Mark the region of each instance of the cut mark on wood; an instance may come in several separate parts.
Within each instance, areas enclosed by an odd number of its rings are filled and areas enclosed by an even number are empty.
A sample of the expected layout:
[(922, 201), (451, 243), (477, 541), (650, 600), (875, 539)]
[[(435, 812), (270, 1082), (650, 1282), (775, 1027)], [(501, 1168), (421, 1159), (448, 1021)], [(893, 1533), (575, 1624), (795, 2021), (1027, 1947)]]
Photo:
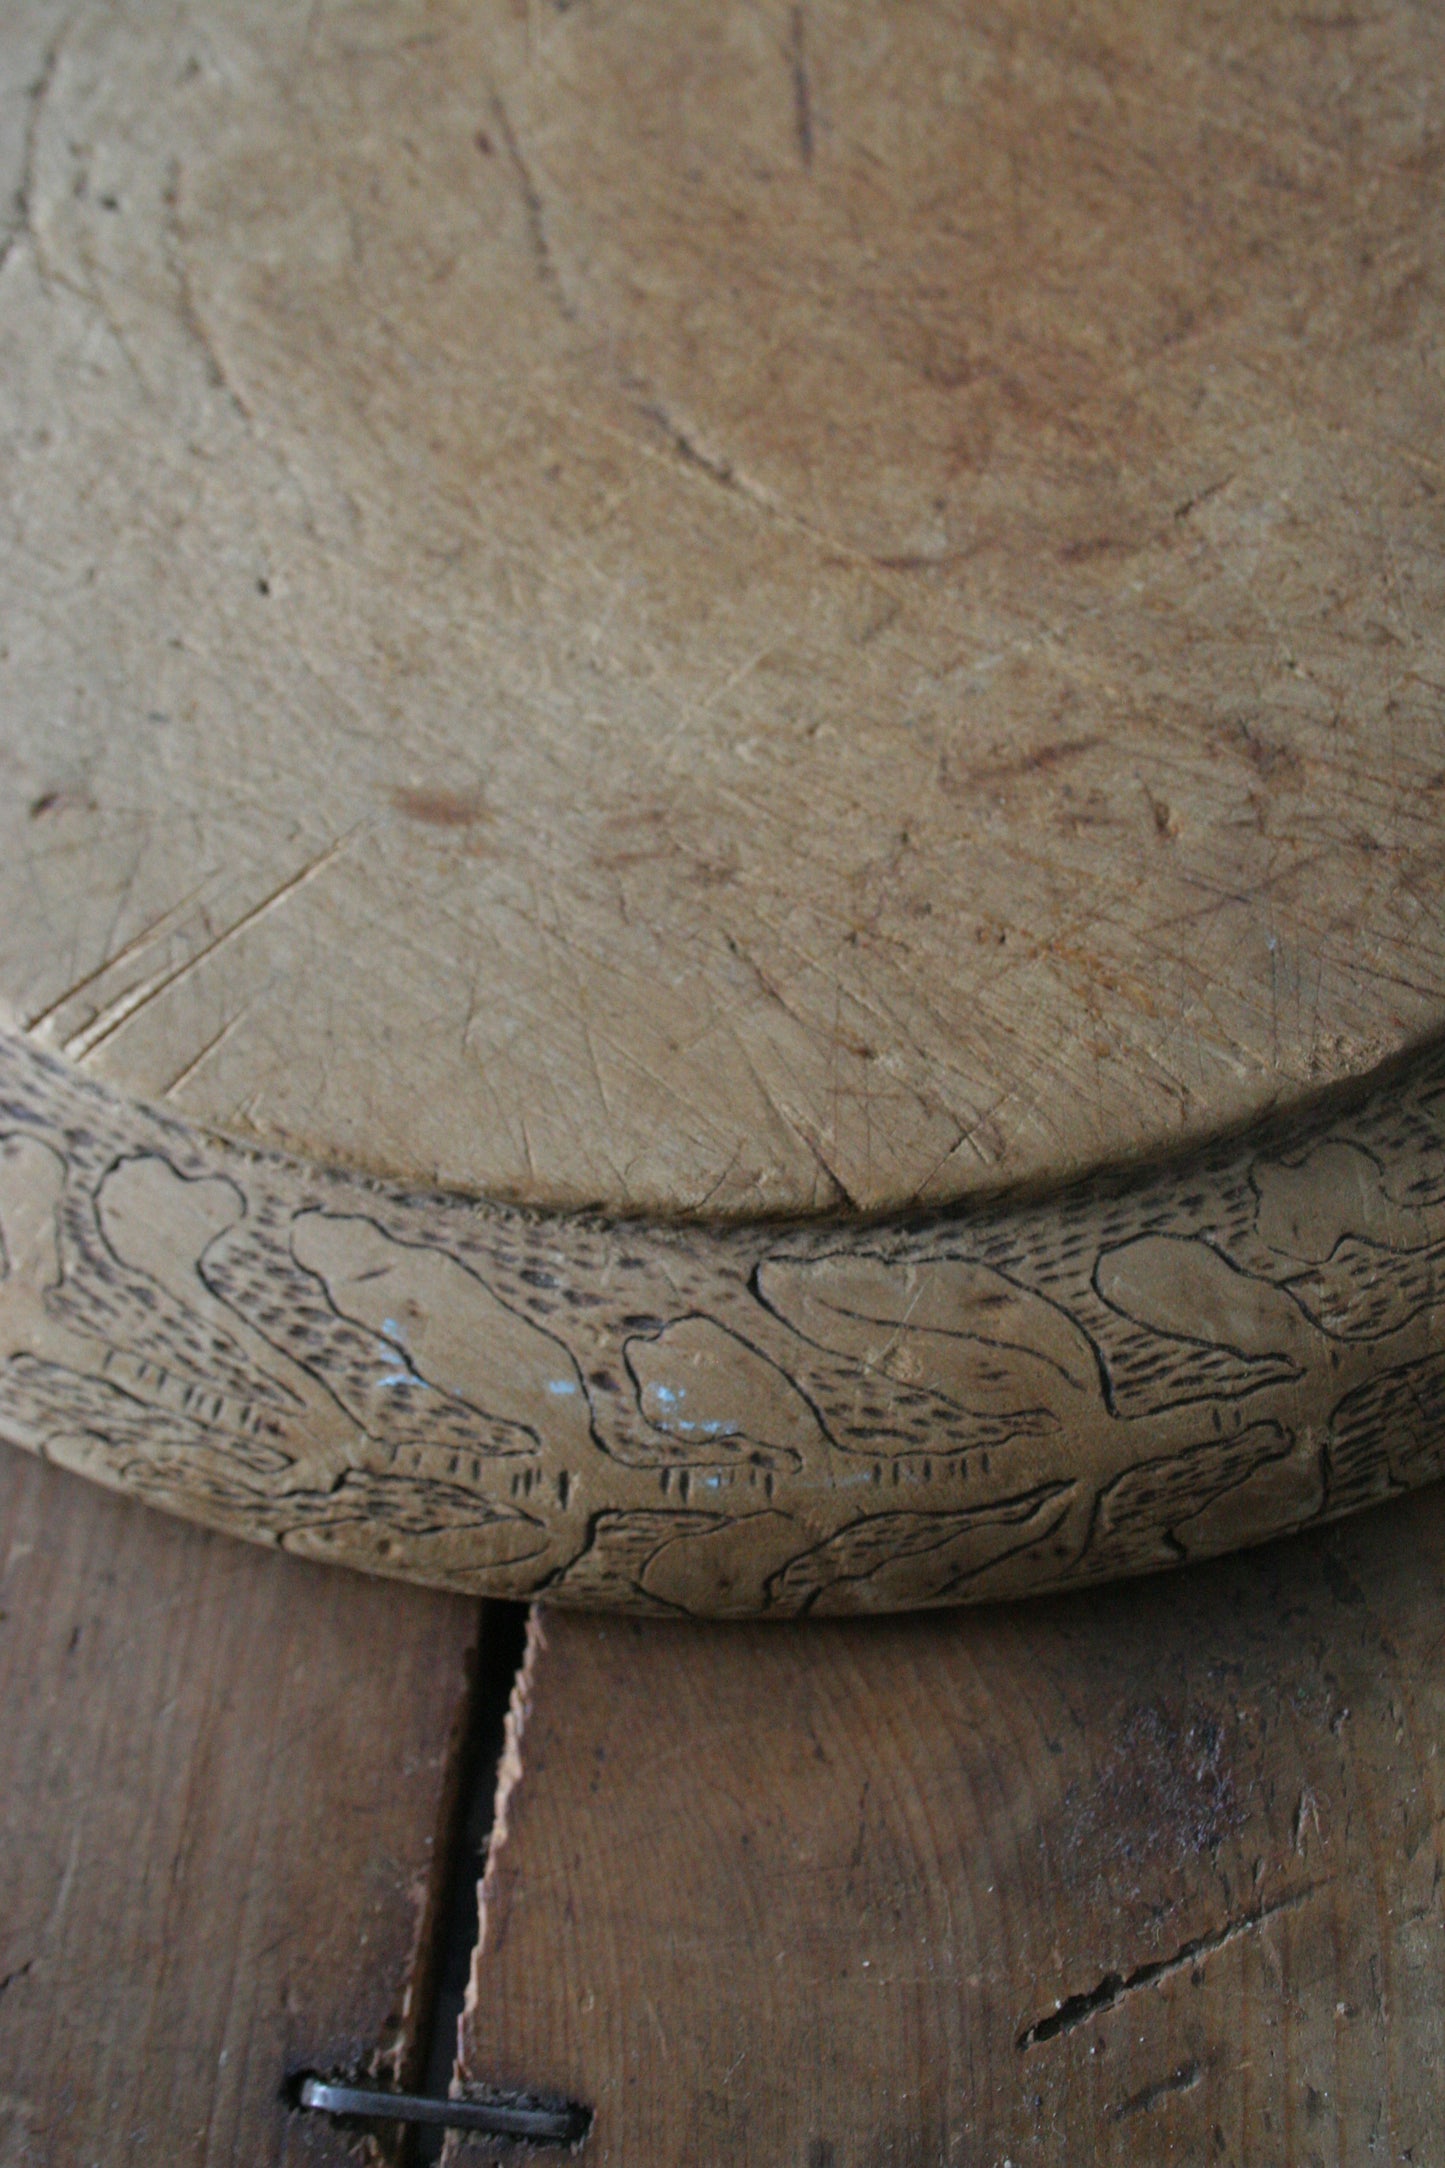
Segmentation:
[(327, 869), (347, 849), (361, 830), (362, 822), (343, 834), (173, 969), (161, 973), (122, 993), (81, 1031), (65, 1041), (65, 1053), (80, 1063), (125, 1026), (143, 1009), (213, 958), (218, 952), (290, 899)]
[(495, 127), (503, 145), (517, 184), (525, 214), (529, 246), (540, 283), (552, 299), (563, 319), (569, 322), (575, 319), (577, 311), (563, 285), (548, 235), (544, 202), (501, 95), (494, 87), (490, 96), (490, 107)]
[(793, 94), (795, 132), (800, 160), (805, 169), (811, 168), (814, 151), (814, 133), (810, 76), (807, 63), (805, 10), (801, 4), (794, 4), (790, 16), (789, 63)]
[(13, 198), (13, 218), (6, 231), (0, 235), (0, 271), (4, 268), (13, 249), (27, 238), (34, 243), (32, 219), (36, 157), (41, 114), (55, 80), (63, 45), (71, 27), (71, 21), (67, 20), (48, 45), (43, 56), (39, 73), (27, 91), (28, 107), (23, 135), (21, 173)]
[(1113, 2111), (1111, 2119), (1116, 2122), (1127, 2120), (1135, 2115), (1149, 2112), (1171, 2097), (1194, 2090), (1202, 2080), (1201, 2065), (1193, 2059), (1179, 2066), (1173, 2073), (1129, 2096)]
[(1274, 1918), (1298, 1908), (1316, 1894), (1319, 1884), (1309, 1884), (1280, 1898), (1254, 1907), (1220, 1928), (1185, 1942), (1170, 1957), (1148, 1962), (1125, 1974), (1115, 1971), (1107, 1972), (1094, 1988), (1069, 1996), (1051, 2013), (1035, 2021), (1019, 2034), (1016, 2045), (1021, 2053), (1066, 2034), (1117, 2006), (1129, 1995), (1200, 1963), (1244, 1934), (1252, 1933)]

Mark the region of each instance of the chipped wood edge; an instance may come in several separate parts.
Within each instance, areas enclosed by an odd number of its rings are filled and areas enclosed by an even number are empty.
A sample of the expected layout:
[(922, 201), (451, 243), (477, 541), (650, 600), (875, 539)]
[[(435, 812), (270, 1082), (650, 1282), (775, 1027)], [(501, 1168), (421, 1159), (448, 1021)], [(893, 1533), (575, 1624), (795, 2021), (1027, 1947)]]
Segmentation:
[(11, 1030), (0, 1034), (0, 1435), (106, 1484), (245, 1538), (452, 1590), (653, 1612), (735, 1616), (885, 1610), (1009, 1596), (1151, 1570), (1334, 1516), (1441, 1473), (1445, 1385), (1438, 1284), (1445, 1247), (1445, 1043), (1432, 1043), (1352, 1089), (1163, 1165), (1111, 1172), (1052, 1194), (893, 1220), (715, 1227), (550, 1215), (406, 1188), (239, 1147), (115, 1093)]

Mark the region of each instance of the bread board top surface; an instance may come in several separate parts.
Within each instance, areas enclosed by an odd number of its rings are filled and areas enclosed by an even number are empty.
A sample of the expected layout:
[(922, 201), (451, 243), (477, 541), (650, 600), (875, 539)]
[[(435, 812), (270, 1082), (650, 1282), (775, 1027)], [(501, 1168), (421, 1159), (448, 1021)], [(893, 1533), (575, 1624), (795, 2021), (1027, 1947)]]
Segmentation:
[(29, 4), (0, 19), (0, 184), (14, 209), (0, 277), (0, 1005), (95, 1074), (211, 1126), (363, 1168), (540, 1203), (724, 1215), (933, 1202), (1182, 1142), (1381, 1060), (1445, 1014), (1440, 805), (1445, 783), (1440, 523), (1445, 15), (1392, 2), (1365, 16), (1262, 5), (1017, 4), (537, 5)]

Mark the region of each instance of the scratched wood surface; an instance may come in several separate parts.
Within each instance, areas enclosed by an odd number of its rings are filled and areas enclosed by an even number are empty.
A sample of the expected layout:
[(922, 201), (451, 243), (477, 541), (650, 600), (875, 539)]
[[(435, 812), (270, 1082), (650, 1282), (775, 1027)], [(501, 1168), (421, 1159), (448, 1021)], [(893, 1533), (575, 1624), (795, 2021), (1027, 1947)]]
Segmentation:
[(1440, 492), (1445, 13), (1399, 0), (1355, 12), (1278, 0), (688, 0), (663, 12), (645, 0), (11, 0), (0, 13), (0, 1002), (99, 1076), (227, 1130), (359, 1167), (528, 1201), (727, 1214), (945, 1199), (1189, 1137), (1375, 1061), (1445, 1017)]
[(1445, 1497), (1436, 1489), (1348, 1524), (1157, 1583), (939, 1619), (718, 1628), (540, 1614), (505, 1786), (505, 1833), (492, 1852), (465, 2041), (471, 2075), (555, 2087), (596, 2107), (592, 2168), (958, 2168), (1180, 2162), (1303, 2168), (1445, 2158), (1445, 1908), (1442, 1904)]
[[(1086, 1579), (1258, 1538), (1434, 1472), (1439, 1450), (1445, 736), (1438, 352), (1445, 306), (1445, 14), (1398, 0), (1356, 15), (1303, 15), (1287, 0), (688, 0), (662, 17), (651, 0), (19, 0), (0, 21), (0, 1070), (2, 1433), (219, 1526), (473, 1591), (704, 1611), (882, 1608)], [(1371, 1074), (1367, 1121), (1313, 1094)], [(923, 1224), (861, 1216), (924, 1204), (983, 1218)], [(1064, 1191), (1123, 1161), (1136, 1186)]]
[(279, 2094), (296, 2067), (415, 2075), (420, 1984), (431, 1939), (433, 1872), (479, 1615), (473, 1603), (395, 1589), (240, 1547), (149, 1514), (5, 1447), (0, 1449), (0, 2160), (6, 2168), (334, 2168), (357, 2158), (331, 2126), (287, 2111)]

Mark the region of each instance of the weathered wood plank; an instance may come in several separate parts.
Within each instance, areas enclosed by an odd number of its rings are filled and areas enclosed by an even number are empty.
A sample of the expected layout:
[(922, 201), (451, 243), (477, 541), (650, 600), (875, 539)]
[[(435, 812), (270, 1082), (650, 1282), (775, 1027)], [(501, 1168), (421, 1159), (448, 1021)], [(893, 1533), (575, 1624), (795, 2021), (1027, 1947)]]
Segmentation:
[(0, 2163), (13, 2168), (263, 2168), (346, 2160), (345, 2142), (326, 2122), (289, 2113), (279, 2096), (288, 2068), (403, 2068), (416, 2051), (418, 1969), (479, 1614), (472, 1602), (386, 1586), (200, 1534), (3, 1447), (0, 1469)]
[(1435, 2161), (1445, 2157), (1445, 1969), (1439, 1751), (1445, 1732), (1445, 1495), (1435, 1490), (1347, 1525), (1158, 1583), (943, 1619), (718, 1628), (539, 1615), (502, 1841), (494, 1848), (465, 2039), (469, 2074), (573, 2093), (597, 2108), (591, 2168), (971, 2168), (980, 2163), (1265, 2162)]

